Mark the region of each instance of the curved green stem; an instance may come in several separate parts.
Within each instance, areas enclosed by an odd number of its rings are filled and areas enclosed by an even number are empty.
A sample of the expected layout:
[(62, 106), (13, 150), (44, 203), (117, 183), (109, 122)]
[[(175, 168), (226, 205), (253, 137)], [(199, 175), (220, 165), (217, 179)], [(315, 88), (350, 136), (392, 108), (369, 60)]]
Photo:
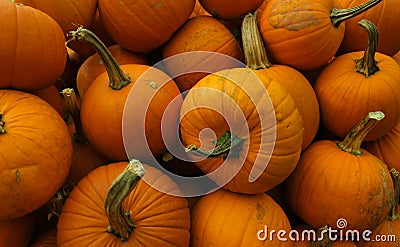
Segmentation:
[(365, 20), (361, 20), (359, 23), (360, 27), (361, 26), (367, 31), (368, 35), (368, 39), (366, 47), (363, 58), (359, 59), (356, 60), (356, 71), (368, 77), (378, 71), (379, 71), (379, 67), (377, 66), (377, 62), (375, 59), (375, 55), (377, 47), (378, 41), (378, 32), (377, 28), (371, 21)]
[(272, 67), (272, 65), (268, 59), (264, 43), (259, 30), (257, 22), (257, 18), (255, 14), (249, 13), (243, 19), (241, 28), (242, 34), (243, 51), (245, 56), (246, 64), (250, 69), (254, 69), (256, 70), (260, 69), (264, 69)]
[(332, 9), (330, 16), (331, 21), (334, 27), (339, 27), (340, 24), (344, 21), (351, 18), (356, 16), (380, 3), (383, 0), (369, 0), (369, 1), (357, 6), (351, 8), (343, 9), (335, 9), (337, 8)]
[(124, 200), (131, 192), (139, 181), (145, 174), (145, 170), (142, 164), (137, 160), (131, 160), (127, 166), (124, 170), (113, 182), (108, 191), (105, 202), (104, 206), (106, 215), (107, 215), (110, 224), (107, 228), (106, 231), (113, 234), (117, 237), (123, 242), (127, 241), (135, 226), (134, 222), (131, 219), (129, 210), (124, 210), (122, 206)]
[(244, 139), (232, 134), (228, 131), (226, 133), (217, 140), (215, 142), (216, 145), (214, 149), (210, 150), (205, 150), (200, 148), (195, 145), (190, 145), (186, 148), (186, 152), (190, 152), (198, 156), (212, 158), (223, 158), (227, 157), (229, 152), (232, 152), (233, 155), (237, 157), (241, 148), (241, 144), (243, 143)]
[(107, 71), (109, 78), (109, 86), (115, 90), (119, 90), (131, 82), (130, 77), (125, 73), (122, 70), (105, 45), (94, 33), (89, 30), (82, 27), (78, 27), (76, 31), (71, 31), (66, 35), (71, 38), (65, 43), (67, 44), (74, 40), (84, 41), (89, 43), (94, 48), (101, 58)]
[(0, 114), (0, 135), (3, 134), (7, 133), (6, 132), (6, 130), (4, 128), (5, 122), (2, 121), (2, 114)]
[(361, 149), (361, 145), (365, 137), (373, 128), (377, 123), (385, 117), (383, 112), (378, 111), (376, 112), (371, 112), (366, 115), (359, 123), (355, 125), (347, 135), (343, 141), (336, 145), (342, 150), (350, 153), (356, 155), (362, 155)]
[(400, 187), (400, 176), (399, 172), (395, 169), (393, 167), (390, 171), (391, 176), (394, 184), (394, 198), (392, 206), (391, 211), (388, 218), (389, 218), (390, 221), (395, 221), (400, 220), (400, 216), (398, 210), (399, 199)]

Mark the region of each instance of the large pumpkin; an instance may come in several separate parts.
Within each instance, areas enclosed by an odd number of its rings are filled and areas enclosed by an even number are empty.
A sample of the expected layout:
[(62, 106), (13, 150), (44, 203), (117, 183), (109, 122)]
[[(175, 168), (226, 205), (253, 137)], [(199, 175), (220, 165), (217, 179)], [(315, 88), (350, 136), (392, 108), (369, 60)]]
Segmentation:
[(365, 140), (368, 141), (377, 139), (395, 127), (400, 122), (400, 65), (391, 57), (375, 51), (378, 39), (378, 31), (373, 23), (363, 19), (360, 24), (367, 31), (369, 39), (365, 51), (361, 51), (349, 53), (339, 56), (326, 66), (321, 72), (314, 85), (315, 92), (319, 101), (321, 112), (321, 122), (324, 127), (338, 137), (343, 138), (358, 121), (366, 114), (371, 111), (383, 111), (386, 116), (368, 135)]
[(351, 130), (342, 142), (327, 140), (323, 140), (312, 143), (302, 156), (295, 170), (285, 182), (287, 200), (294, 212), (308, 224), (314, 228), (326, 225), (337, 230), (342, 229), (340, 222), (346, 222), (347, 229), (362, 231), (374, 229), (382, 222), (390, 211), (393, 199), (394, 187), (387, 166), (379, 159), (360, 147), (364, 137), (384, 116), (382, 112), (371, 112)]
[(0, 221), (0, 246), (9, 247), (26, 247), (29, 243), (34, 231), (35, 227), (35, 221), (36, 213), (31, 213), (21, 217), (10, 220), (4, 220)]
[(268, 50), (277, 63), (291, 66), (301, 70), (312, 70), (324, 65), (330, 61), (337, 51), (341, 43), (344, 36), (345, 28), (343, 21), (360, 13), (370, 7), (380, 2), (379, 0), (368, 1), (368, 3), (361, 8), (345, 9), (338, 9), (338, 1), (334, 0), (297, 0), (293, 1), (277, 0), (271, 0), (266, 4), (259, 21), (260, 29)]
[[(145, 166), (146, 171), (142, 180), (139, 178), (143, 176), (143, 168), (137, 160), (127, 162), (115, 163), (100, 167), (88, 174), (72, 191), (65, 203), (57, 225), (57, 243), (59, 247), (68, 246), (82, 247), (91, 245), (108, 247), (115, 246), (162, 246), (187, 247), (189, 243), (190, 216), (187, 202), (184, 197), (173, 196), (169, 193), (177, 195), (180, 190), (169, 177), (152, 167)], [(163, 192), (152, 187), (163, 188)]]
[(271, 236), (271, 232), (283, 231), (287, 234), (290, 232), (291, 228), (288, 218), (278, 204), (269, 196), (265, 194), (246, 195), (238, 193), (234, 193), (223, 189), (221, 189), (210, 194), (203, 196), (196, 205), (192, 213), (191, 246), (194, 247), (219, 246), (235, 246), (239, 247), (252, 246), (271, 246), (275, 247), (292, 246), (292, 243), (287, 235), (283, 234), (278, 236), (286, 239), (286, 241), (279, 239), (276, 234)]
[(127, 0), (98, 0), (98, 7), (100, 16), (105, 28), (110, 35), (118, 44), (127, 49), (138, 52), (148, 52), (160, 46), (168, 40), (172, 35), (190, 16), (194, 8), (195, 0), (167, 0), (162, 2), (155, 0), (141, 0), (137, 1)]
[(70, 169), (72, 154), (72, 144), (68, 129), (64, 121), (56, 111), (50, 105), (40, 98), (31, 94), (12, 90), (0, 90), (0, 144), (2, 148), (0, 152), (0, 184), (0, 196), (3, 200), (0, 204), (0, 219), (11, 219), (25, 215), (37, 209), (47, 202), (57, 191), (63, 183)]
[[(146, 160), (162, 155), (166, 150), (164, 137), (169, 134), (174, 135), (178, 125), (178, 119), (180, 104), (182, 97), (176, 84), (168, 75), (161, 70), (147, 65), (137, 64), (125, 64), (120, 66), (105, 46), (91, 31), (81, 28), (70, 34), (77, 39), (88, 42), (93, 45), (101, 57), (107, 72), (103, 72), (92, 83), (83, 96), (80, 115), (84, 133), (89, 142), (106, 157), (114, 161), (121, 161), (134, 157)], [(169, 106), (168, 122), (163, 122), (167, 133), (162, 133), (161, 125), (166, 107)], [(138, 141), (137, 137), (143, 137), (142, 141)], [(177, 104), (170, 104), (174, 99)], [(177, 139), (176, 134), (173, 138)]]
[(246, 61), (247, 66), (260, 72), (260, 73), (264, 73), (273, 80), (279, 82), (289, 93), (295, 101), (302, 119), (304, 130), (302, 145), (302, 150), (304, 150), (310, 145), (317, 133), (320, 121), (319, 104), (313, 88), (308, 80), (297, 70), (289, 66), (273, 64), (268, 60), (267, 54), (258, 28), (256, 15), (248, 14), (243, 18), (242, 29), (242, 38)]
[(183, 143), (198, 167), (220, 186), (235, 192), (247, 193), (251, 194), (265, 192), (283, 181), (294, 169), (299, 159), (303, 134), (303, 128), (300, 115), (293, 99), (278, 82), (273, 81), (262, 72), (245, 68), (234, 68), (210, 74), (200, 80), (187, 94), (182, 104), (180, 128)]
[[(169, 73), (173, 75), (179, 75), (174, 79), (182, 92), (190, 89), (196, 82), (209, 73), (215, 72), (227, 68), (235, 67), (243, 60), (243, 53), (239, 43), (227, 27), (217, 19), (211, 16), (198, 16), (190, 19), (179, 29), (163, 47), (162, 51), (165, 65)], [(225, 58), (225, 63), (220, 63), (212, 62), (223, 56), (221, 54), (232, 57), (232, 59)], [(182, 72), (200, 71), (205, 73), (192, 73), (180, 75)], [(204, 51), (211, 52), (206, 55), (196, 53), (194, 53)], [(169, 58), (177, 55), (186, 53), (187, 51), (191, 54), (178, 56), (174, 58)]]
[(65, 45), (65, 37), (62, 30), (55, 20), (48, 15), (41, 11), (31, 7), (13, 3), (8, 0), (0, 0), (0, 15), (2, 19), (2, 34), (0, 37), (0, 72), (1, 76), (0, 81), (0, 88), (13, 88), (34, 91), (46, 88), (53, 84), (63, 72), (66, 63), (67, 53)]
[[(400, 26), (398, 25), (398, 21), (400, 14), (400, 2), (396, 0), (386, 0), (375, 7), (370, 9), (359, 15), (346, 21), (345, 25), (346, 25), (344, 38), (339, 49), (340, 54), (363, 50), (368, 38), (365, 32), (358, 27), (358, 22), (364, 19), (366, 19), (374, 23), (379, 31), (379, 43), (377, 47), (377, 51), (387, 55), (392, 56), (400, 50), (400, 45), (398, 41), (400, 40)], [(348, 8), (361, 4), (366, 0), (342, 0), (338, 2), (342, 8)]]

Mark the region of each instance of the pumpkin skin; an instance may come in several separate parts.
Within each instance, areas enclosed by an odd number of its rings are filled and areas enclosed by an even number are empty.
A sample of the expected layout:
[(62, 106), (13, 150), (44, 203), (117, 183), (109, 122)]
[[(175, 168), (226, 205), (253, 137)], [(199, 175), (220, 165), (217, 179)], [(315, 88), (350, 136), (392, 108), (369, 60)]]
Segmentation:
[(161, 2), (154, 0), (141, 0), (137, 1), (125, 0), (98, 0), (98, 7), (100, 16), (105, 28), (110, 35), (118, 44), (127, 49), (132, 51), (145, 53), (151, 51), (165, 43), (172, 35), (190, 16), (195, 6), (195, 0), (168, 0)]
[(61, 117), (65, 117), (65, 106), (62, 97), (59, 92), (55, 85), (54, 84), (49, 87), (41, 90), (39, 90), (33, 93), (41, 98), (51, 105), (60, 115)]
[(203, 8), (199, 2), (199, 0), (196, 0), (194, 8), (192, 13), (190, 17), (190, 18), (201, 15), (205, 15), (210, 16), (210, 14)]
[[(79, 94), (82, 98), (87, 89), (96, 78), (96, 77), (106, 71), (103, 63), (99, 55), (95, 53), (85, 60), (78, 70), (76, 78), (76, 82)], [(148, 64), (147, 59), (143, 55), (135, 53), (125, 49), (118, 45), (112, 45), (107, 48), (119, 65), (128, 64)]]
[(209, 13), (217, 19), (230, 20), (240, 19), (243, 16), (249, 12), (253, 12), (262, 4), (263, 0), (248, 0), (244, 1), (238, 0), (222, 0), (218, 1), (208, 0), (199, 0), (202, 7)]
[(151, 167), (145, 166), (146, 172), (144, 176), (146, 182), (142, 180), (138, 182), (133, 190), (124, 201), (123, 205), (125, 210), (130, 210), (132, 220), (136, 226), (127, 241), (123, 242), (112, 234), (105, 231), (109, 223), (103, 207), (106, 194), (112, 182), (123, 170), (128, 162), (121, 162), (99, 167), (87, 175), (73, 190), (64, 204), (57, 227), (57, 243), (59, 247), (66, 246), (135, 246), (188, 246), (190, 237), (189, 231), (190, 227), (190, 218), (188, 206), (185, 198), (172, 196), (155, 189), (150, 185), (160, 186), (167, 191), (176, 194), (180, 193), (178, 187), (165, 175)]
[[(219, 246), (292, 246), (292, 242), (288, 239), (290, 241), (280, 241), (276, 235), (273, 236), (273, 240), (266, 239), (265, 242), (258, 239), (257, 233), (262, 230), (268, 237), (270, 232), (265, 233), (265, 226), (268, 226), (268, 231), (275, 230), (283, 230), (289, 233), (291, 229), (290, 223), (285, 214), (278, 204), (269, 196), (265, 194), (246, 195), (232, 192), (221, 189), (210, 194), (203, 196), (198, 202), (192, 212), (191, 247)], [(263, 233), (259, 233), (260, 237), (264, 237)]]
[(50, 105), (40, 98), (31, 94), (10, 90), (0, 90), (0, 112), (6, 133), (0, 135), (0, 141), (2, 148), (0, 162), (2, 166), (0, 176), (1, 185), (0, 190), (0, 197), (4, 199), (0, 205), (0, 220), (17, 218), (36, 210), (50, 199), (62, 185), (68, 173), (71, 164), (72, 154), (72, 144), (68, 129), (64, 121), (56, 111)]
[(364, 141), (376, 140), (395, 127), (399, 121), (400, 115), (400, 83), (400, 65), (390, 57), (380, 53), (375, 53), (375, 60), (378, 61), (379, 70), (374, 74), (367, 77), (355, 71), (355, 60), (359, 59), (363, 57), (364, 52), (360, 51), (345, 54), (336, 58), (321, 72), (314, 86), (315, 92), (319, 102), (321, 113), (321, 122), (324, 127), (338, 137), (343, 138), (354, 125), (366, 114), (370, 111), (380, 110), (384, 112), (386, 116), (368, 135)]
[[(283, 181), (294, 169), (299, 159), (303, 134), (303, 128), (300, 115), (293, 99), (283, 88), (280, 84), (272, 80), (257, 70), (252, 70), (244, 68), (236, 68), (221, 71), (217, 73), (210, 74), (200, 80), (187, 94), (182, 104), (180, 128), (182, 141), (185, 146), (194, 145), (198, 146), (202, 145), (206, 148), (215, 148), (214, 140), (224, 135), (227, 131), (231, 131), (231, 127), (223, 117), (228, 118), (235, 116), (243, 116), (243, 120), (238, 121), (234, 119), (230, 122), (237, 133), (231, 133), (243, 139), (242, 147), (246, 147), (238, 151), (237, 157), (219, 158), (207, 158), (200, 160), (194, 160), (196, 165), (207, 175), (218, 168), (224, 167), (209, 177), (217, 184), (231, 191), (249, 194), (262, 193), (272, 188)], [(266, 119), (271, 119), (276, 126), (276, 142), (272, 154), (266, 154), (272, 140), (261, 140), (261, 136), (272, 132), (269, 124), (264, 125), (262, 121), (270, 121)], [(250, 182), (249, 177), (252, 167), (268, 164), (255, 181)], [(262, 107), (262, 111), (254, 106), (253, 100), (259, 104), (268, 102), (268, 93), (271, 100), (275, 115)], [(200, 135), (201, 131), (209, 129), (213, 131), (215, 135)], [(263, 88), (259, 88), (254, 76), (261, 80)], [(225, 180), (232, 177), (226, 185)], [(237, 167), (238, 173), (232, 174)], [(227, 97), (221, 97), (221, 93)]]
[(400, 169), (399, 159), (400, 155), (400, 150), (399, 146), (400, 140), (400, 124), (397, 124), (393, 129), (380, 138), (376, 140), (369, 142), (364, 143), (364, 148), (371, 153), (383, 161), (388, 167), (390, 169), (394, 168), (399, 171)]
[(2, 25), (2, 34), (0, 38), (0, 57), (2, 58), (0, 62), (0, 88), (11, 88), (29, 91), (37, 91), (48, 87), (54, 83), (63, 72), (66, 63), (67, 53), (65, 46), (65, 37), (63, 32), (59, 25), (48, 15), (41, 11), (31, 7), (12, 3), (8, 0), (0, 0), (0, 14), (5, 21)]
[[(386, 0), (374, 7), (346, 21), (345, 35), (338, 52), (342, 54), (350, 52), (360, 51), (365, 49), (365, 45), (367, 41), (367, 34), (360, 29), (357, 23), (363, 19), (366, 19), (374, 23), (377, 27), (379, 31), (379, 41), (377, 49), (378, 52), (391, 56), (395, 54), (400, 50), (400, 46), (398, 40), (400, 40), (400, 28), (398, 24), (398, 20), (400, 13), (400, 2), (395, 0)], [(343, 0), (339, 1), (341, 8), (346, 8), (356, 6), (366, 1), (363, 0)]]
[(77, 25), (82, 25), (80, 26), (86, 27), (90, 26), (94, 18), (97, 8), (97, 0), (80, 1), (78, 0), (63, 0), (59, 1), (45, 0), (19, 0), (15, 1), (25, 5), (33, 7), (42, 11), (46, 13), (50, 16), (59, 24), (63, 31), (64, 34), (75, 29)]
[(338, 148), (336, 141), (321, 140), (313, 143), (303, 153), (295, 170), (285, 182), (287, 200), (294, 212), (312, 227), (317, 228), (322, 225), (328, 225), (338, 230), (336, 223), (339, 218), (344, 218), (348, 223), (347, 229), (358, 230), (374, 229), (383, 221), (390, 210), (393, 194), (393, 184), (385, 164), (367, 151), (363, 150), (361, 155), (353, 155)]
[[(187, 52), (204, 51), (215, 52), (229, 56), (240, 61), (243, 61), (243, 53), (239, 43), (227, 27), (215, 18), (210, 16), (198, 16), (188, 20), (171, 38), (163, 47), (163, 59)], [(173, 78), (182, 92), (190, 89), (195, 83), (209, 73), (190, 73)], [(171, 64), (166, 61), (165, 65), (167, 69), (171, 74), (176, 75), (180, 74), (184, 70), (189, 71), (196, 70), (196, 68), (190, 68), (199, 65), (191, 59), (188, 63), (186, 60), (179, 63), (179, 67), (175, 62)], [(215, 71), (234, 66), (236, 64), (229, 65), (228, 62), (223, 64), (217, 64), (211, 68), (216, 70)], [(203, 57), (201, 63), (212, 63), (213, 56), (211, 54), (208, 59)]]
[(27, 247), (35, 228), (35, 221), (36, 213), (31, 213), (22, 217), (11, 220), (6, 220), (0, 221), (0, 246), (15, 247)]

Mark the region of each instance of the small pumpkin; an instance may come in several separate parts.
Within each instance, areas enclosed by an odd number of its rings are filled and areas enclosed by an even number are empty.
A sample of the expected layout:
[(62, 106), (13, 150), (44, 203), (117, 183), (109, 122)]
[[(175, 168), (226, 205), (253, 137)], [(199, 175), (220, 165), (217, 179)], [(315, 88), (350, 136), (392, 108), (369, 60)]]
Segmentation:
[(303, 153), (295, 170), (285, 182), (286, 194), (287, 201), (295, 213), (314, 229), (328, 224), (332, 229), (340, 230), (337, 222), (340, 218), (347, 220), (347, 229), (363, 231), (375, 228), (382, 222), (390, 211), (393, 199), (394, 189), (388, 168), (382, 161), (365, 150), (361, 148), (362, 141), (367, 134), (385, 115), (381, 112), (371, 112), (364, 117), (349, 133), (343, 141), (322, 140), (312, 143)]
[(361, 51), (344, 54), (336, 58), (325, 67), (321, 72), (314, 85), (315, 92), (319, 102), (321, 113), (321, 122), (324, 127), (338, 137), (343, 138), (358, 121), (366, 114), (371, 111), (375, 111), (379, 110), (384, 112), (386, 116), (368, 135), (364, 141), (376, 140), (395, 127), (400, 122), (400, 78), (400, 65), (391, 57), (375, 51), (378, 39), (378, 31), (373, 23), (367, 20), (364, 20), (359, 23), (368, 34), (369, 39), (366, 45), (365, 51)]
[(179, 27), (185, 23), (193, 11), (195, 4), (195, 0), (166, 0), (161, 2), (154, 0), (141, 0), (137, 1), (125, 0), (98, 0), (98, 7), (100, 16), (105, 28), (110, 35), (118, 44), (127, 49), (132, 51), (145, 53), (153, 50), (165, 43)]
[[(341, 54), (363, 50), (368, 38), (365, 32), (358, 27), (358, 22), (364, 19), (366, 19), (374, 23), (379, 31), (379, 43), (377, 47), (378, 52), (391, 56), (400, 51), (400, 45), (398, 41), (400, 38), (400, 28), (398, 24), (398, 17), (400, 14), (400, 2), (396, 0), (386, 0), (381, 4), (377, 5), (377, 6), (366, 11), (357, 16), (346, 21), (345, 26), (346, 26), (344, 38), (339, 48), (339, 53)], [(365, 0), (341, 0), (339, 5), (343, 8), (348, 8), (362, 4)]]
[(391, 210), (386, 219), (377, 227), (376, 227), (368, 237), (370, 239), (363, 239), (358, 243), (358, 247), (396, 247), (400, 246), (399, 241), (395, 239), (400, 235), (400, 212), (399, 208), (400, 184), (400, 176), (399, 172), (395, 169), (391, 169), (390, 171), (394, 184), (395, 191), (394, 198)]
[[(243, 53), (239, 43), (227, 27), (218, 20), (211, 16), (198, 16), (190, 19), (179, 29), (163, 47), (162, 51), (165, 65), (169, 73), (173, 75), (179, 75), (174, 80), (182, 92), (190, 89), (195, 83), (208, 74), (220, 70), (237, 66), (238, 62), (243, 60)], [(208, 51), (207, 55), (202, 55), (205, 53), (191, 53), (188, 55), (179, 57), (171, 62), (168, 58), (188, 52), (196, 52), (198, 51)], [(216, 53), (223, 54), (233, 59), (225, 59), (225, 63), (218, 63), (212, 61), (220, 58), (222, 55), (215, 59)], [(201, 71), (196, 73), (187, 73), (193, 71)]]
[[(97, 246), (166, 246), (185, 247), (189, 245), (190, 216), (188, 206), (185, 198), (171, 195), (167, 193), (180, 194), (179, 189), (171, 179), (154, 168), (149, 166), (143, 165), (137, 160), (115, 163), (99, 167), (87, 175), (72, 191), (65, 203), (57, 225), (57, 246), (73, 246), (80, 247), (92, 245)], [(159, 191), (151, 186), (157, 185), (162, 187), (166, 193)]]
[(231, 192), (220, 188), (219, 190), (203, 196), (198, 202), (192, 212), (191, 239), (191, 247), (219, 246), (275, 246), (279, 247), (288, 246), (292, 246), (292, 241), (286, 236), (288, 241), (281, 241), (275, 234), (272, 238), (270, 234), (272, 230), (290, 232), (291, 228), (289, 221), (280, 206), (269, 196), (263, 193), (259, 194), (249, 195)]
[(268, 59), (266, 50), (258, 28), (256, 15), (250, 13), (243, 18), (242, 29), (242, 38), (247, 66), (262, 73), (264, 73), (273, 80), (279, 82), (289, 93), (295, 101), (302, 119), (304, 130), (302, 145), (302, 150), (304, 150), (310, 145), (317, 133), (320, 121), (319, 104), (313, 88), (308, 80), (297, 70), (289, 66), (275, 64), (273, 65)]
[(324, 65), (330, 61), (337, 51), (343, 39), (345, 30), (344, 21), (364, 11), (382, 1), (378, 0), (371, 0), (361, 5), (348, 9), (338, 9), (338, 1), (334, 0), (297, 0), (288, 2), (284, 0), (271, 0), (266, 5), (259, 22), (261, 33), (268, 50), (275, 61), (280, 64), (288, 65), (300, 70), (312, 70)]
[(252, 70), (248, 68), (235, 68), (221, 71), (207, 75), (194, 85), (184, 98), (181, 110), (180, 132), (183, 143), (194, 163), (218, 185), (235, 192), (253, 194), (267, 191), (283, 181), (294, 169), (299, 159), (303, 134), (302, 120), (294, 100), (289, 94), (278, 82), (274, 81), (258, 70)]
[(52, 227), (43, 231), (38, 232), (33, 238), (28, 246), (29, 247), (57, 247), (57, 242), (56, 237), (57, 231), (56, 227)]
[(2, 23), (2, 34), (0, 37), (0, 72), (1, 76), (0, 81), (0, 88), (13, 88), (32, 92), (46, 88), (53, 84), (62, 73), (66, 64), (67, 52), (65, 45), (65, 37), (63, 31), (55, 20), (45, 13), (32, 7), (14, 3), (8, 0), (0, 0), (0, 15), (3, 20), (8, 20)]
[(44, 100), (48, 103), (59, 113), (61, 117), (65, 118), (65, 105), (63, 101), (63, 99), (58, 90), (56, 86), (53, 84), (47, 88), (33, 92), (33, 94), (38, 96)]
[(67, 126), (57, 111), (46, 102), (37, 96), (27, 93), (14, 90), (0, 90), (0, 140), (1, 150), (0, 162), (1, 166), (0, 179), (1, 183), (0, 194), (2, 201), (0, 205), (0, 220), (12, 219), (23, 216), (37, 209), (43, 205), (54, 195), (64, 182), (70, 168), (72, 156), (72, 143)]
[[(71, 32), (72, 38), (88, 42), (96, 49), (104, 64), (106, 71), (98, 76), (86, 91), (82, 99), (80, 116), (84, 133), (89, 142), (102, 154), (111, 160), (116, 161), (128, 160), (131, 156), (146, 160), (162, 155), (166, 150), (163, 135), (170, 133), (161, 133), (161, 125), (165, 109), (169, 106), (169, 113), (175, 115), (168, 117), (169, 122), (163, 126), (169, 130), (175, 130), (178, 125), (178, 119), (181, 96), (178, 88), (174, 81), (165, 73), (161, 70), (148, 65), (136, 64), (129, 64), (119, 65), (102, 42), (89, 30), (78, 27), (77, 31)], [(143, 136), (144, 133), (148, 146), (134, 138)], [(132, 122), (123, 127), (123, 118)], [(179, 103), (169, 105), (174, 100)], [(135, 97), (141, 97), (141, 100), (135, 100)], [(131, 129), (132, 124), (136, 127)], [(179, 137), (171, 137), (176, 139)]]

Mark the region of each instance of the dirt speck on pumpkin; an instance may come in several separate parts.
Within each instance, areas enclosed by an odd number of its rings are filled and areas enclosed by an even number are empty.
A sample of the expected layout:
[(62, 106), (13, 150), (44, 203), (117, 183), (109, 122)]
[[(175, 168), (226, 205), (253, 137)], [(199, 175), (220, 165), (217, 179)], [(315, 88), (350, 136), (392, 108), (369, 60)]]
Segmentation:
[(256, 208), (257, 212), (256, 216), (257, 220), (263, 220), (265, 216), (267, 211), (265, 207), (261, 203), (257, 203)]
[(20, 175), (20, 171), (18, 168), (15, 173), (16, 177), (16, 181), (19, 182), (20, 182), (20, 177), (21, 179)]

